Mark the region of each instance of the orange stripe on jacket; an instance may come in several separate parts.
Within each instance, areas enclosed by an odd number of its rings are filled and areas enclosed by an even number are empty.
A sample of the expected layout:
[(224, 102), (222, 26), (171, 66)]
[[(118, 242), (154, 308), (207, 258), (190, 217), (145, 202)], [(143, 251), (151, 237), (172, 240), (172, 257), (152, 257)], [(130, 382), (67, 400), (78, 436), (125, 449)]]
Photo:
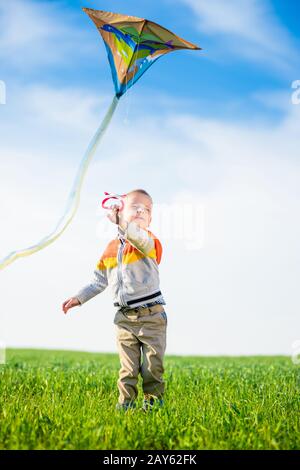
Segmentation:
[[(121, 243), (119, 239), (115, 239), (109, 242), (102, 255), (96, 267), (97, 269), (102, 270), (115, 267), (117, 264), (117, 256), (118, 250), (120, 243)], [(123, 263), (128, 264), (139, 260), (146, 257), (146, 256), (133, 246), (130, 242), (126, 240), (126, 244), (123, 253)], [(152, 258), (156, 258), (157, 263), (160, 264), (162, 255), (162, 246), (160, 242), (150, 230), (147, 230), (149, 234), (154, 241), (154, 249), (147, 255)]]

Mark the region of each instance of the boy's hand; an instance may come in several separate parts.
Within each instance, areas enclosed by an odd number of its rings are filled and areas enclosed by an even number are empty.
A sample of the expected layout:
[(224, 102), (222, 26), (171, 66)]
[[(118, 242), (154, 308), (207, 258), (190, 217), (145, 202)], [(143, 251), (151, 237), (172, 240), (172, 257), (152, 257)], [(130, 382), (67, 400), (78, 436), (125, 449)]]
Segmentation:
[(119, 224), (119, 223), (121, 220), (121, 213), (119, 212), (120, 206), (116, 204), (111, 206), (111, 210), (108, 214), (107, 216), (109, 220), (115, 224)]
[(66, 314), (70, 308), (80, 305), (81, 305), (77, 297), (72, 297), (68, 299), (62, 304), (62, 309), (64, 312)]

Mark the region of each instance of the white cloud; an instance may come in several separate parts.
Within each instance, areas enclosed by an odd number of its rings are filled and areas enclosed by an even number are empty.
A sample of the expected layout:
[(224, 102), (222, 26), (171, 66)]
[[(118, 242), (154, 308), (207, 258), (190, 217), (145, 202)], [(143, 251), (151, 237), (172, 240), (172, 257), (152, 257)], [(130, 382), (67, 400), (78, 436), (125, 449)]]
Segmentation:
[(269, 0), (212, 0), (208, 2), (204, 0), (180, 0), (192, 8), (197, 17), (199, 30), (204, 34), (208, 34), (217, 37), (216, 50), (222, 50), (222, 55), (226, 50), (226, 57), (233, 52), (240, 56), (268, 67), (271, 66), (285, 73), (290, 73), (299, 63), (297, 49), (288, 31), (276, 16)]
[[(146, 115), (135, 118), (135, 110), (131, 108), (130, 125), (124, 125), (125, 102), (121, 103), (91, 166), (84, 184), (79, 212), (65, 233), (54, 244), (29, 258), (20, 259), (0, 273), (1, 313), (6, 343), (10, 345), (116, 351), (112, 319), (114, 311), (109, 290), (65, 317), (61, 311), (61, 302), (89, 281), (98, 256), (102, 253), (105, 243), (97, 234), (101, 199), (105, 190), (120, 192), (136, 187), (144, 187), (152, 193), (156, 203), (178, 203), (192, 200), (204, 207), (204, 242), (201, 249), (191, 250), (180, 241), (162, 239), (164, 251), (161, 266), (161, 286), (166, 298), (169, 321), (168, 353), (187, 354), (288, 354), (299, 330), (299, 307), (298, 284), (300, 265), (298, 241), (300, 237), (299, 208), (300, 199), (299, 180), (300, 173), (298, 141), (300, 107), (290, 105), (281, 123), (241, 122), (226, 122), (177, 113), (165, 117)], [(29, 90), (19, 90), (11, 115), (1, 136), (0, 163), (0, 215), (1, 219), (0, 256), (6, 255), (8, 251), (35, 243), (52, 229), (63, 209), (81, 156), (98, 123), (96, 99), (90, 94), (71, 89), (57, 90), (30, 86)], [(64, 97), (76, 96), (73, 119), (64, 108)], [(153, 225), (154, 234), (158, 220), (157, 215)], [(107, 98), (101, 97), (98, 104), (104, 103)]]
[(63, 126), (63, 129), (70, 129), (73, 133), (76, 129), (81, 132), (89, 131), (97, 126), (97, 114), (99, 117), (101, 111), (107, 106), (107, 99), (103, 96), (96, 98), (94, 94), (86, 90), (67, 87), (58, 90), (48, 86), (34, 86), (31, 88), (27, 89), (23, 99), (26, 107), (31, 111), (31, 115), (36, 117), (36, 119), (45, 123), (58, 127)]

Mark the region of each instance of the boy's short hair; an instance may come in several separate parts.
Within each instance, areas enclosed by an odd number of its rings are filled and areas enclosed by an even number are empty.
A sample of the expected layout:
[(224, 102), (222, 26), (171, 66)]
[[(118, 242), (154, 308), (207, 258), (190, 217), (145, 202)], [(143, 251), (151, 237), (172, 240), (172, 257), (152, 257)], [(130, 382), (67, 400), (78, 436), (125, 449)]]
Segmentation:
[(137, 193), (143, 194), (147, 196), (151, 201), (152, 205), (153, 203), (153, 202), (152, 198), (148, 192), (143, 189), (137, 188), (139, 189), (136, 189), (132, 190), (127, 193), (126, 192), (126, 197), (127, 197), (132, 194)]

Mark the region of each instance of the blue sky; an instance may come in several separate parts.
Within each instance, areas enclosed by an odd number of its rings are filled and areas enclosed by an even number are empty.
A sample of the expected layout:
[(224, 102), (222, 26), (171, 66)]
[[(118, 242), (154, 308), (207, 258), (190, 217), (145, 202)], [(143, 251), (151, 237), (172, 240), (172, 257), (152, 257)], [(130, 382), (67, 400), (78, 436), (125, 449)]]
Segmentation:
[[(262, 113), (272, 120), (277, 114), (254, 99), (253, 93), (289, 88), (291, 81), (299, 68), (299, 30), (297, 23), (300, 7), (296, 2), (270, 1), (233, 1), (233, 13), (227, 12), (226, 2), (220, 0), (212, 2), (212, 8), (225, 11), (218, 14), (207, 12), (211, 7), (200, 8), (196, 5), (209, 4), (200, 0), (178, 0), (175, 7), (171, 0), (164, 0), (158, 4), (150, 1), (126, 1), (126, 13), (148, 18), (167, 27), (183, 37), (202, 46), (204, 51), (186, 51), (169, 54), (147, 73), (136, 87), (135, 94), (151, 93), (154, 99), (157, 93), (165, 93), (173, 97), (188, 99), (187, 110), (201, 107), (207, 115), (221, 114), (230, 118), (233, 111), (244, 118), (253, 113)], [(119, 12), (123, 12), (125, 6), (123, 1), (80, 2), (75, 0), (56, 2), (20, 2), (34, 10), (38, 20), (42, 17), (49, 30), (35, 32), (36, 36), (25, 42), (24, 47), (12, 47), (12, 54), (20, 57), (5, 57), (1, 80), (9, 81), (21, 78), (24, 84), (39, 81), (55, 86), (71, 85), (90, 88), (96, 92), (103, 89), (108, 93), (113, 91), (110, 73), (102, 40), (95, 27), (81, 10), (82, 6)], [(248, 31), (244, 30), (243, 4), (248, 5), (252, 18), (248, 14)], [(231, 16), (238, 17), (233, 35), (230, 30)], [(17, 27), (27, 29), (20, 17)], [(18, 2), (11, 2), (10, 9), (17, 9)], [(30, 45), (34, 50), (31, 56)]]
[[(60, 303), (88, 282), (97, 259), (107, 241), (114, 233), (98, 207), (103, 191), (125, 192), (134, 187), (146, 187), (158, 204), (153, 230), (163, 241), (164, 253), (161, 269), (161, 284), (166, 298), (169, 317), (169, 354), (291, 354), (299, 329), (299, 301), (298, 297), (300, 224), (298, 220), (300, 195), (299, 136), (300, 107), (292, 104), (292, 82), (300, 78), (299, 4), (290, 0), (231, 0), (95, 1), (51, 1), (15, 0), (0, 5), (0, 78), (6, 85), (6, 105), (0, 105), (0, 209), (2, 216), (0, 258), (9, 252), (35, 243), (52, 229), (63, 210), (78, 164), (112, 97), (114, 91), (104, 45), (93, 23), (81, 10), (82, 6), (144, 17), (163, 25), (185, 39), (201, 46), (203, 51), (178, 51), (161, 58), (121, 100), (115, 116), (87, 176), (82, 193), (80, 209), (73, 223), (57, 242), (32, 257), (19, 260), (1, 273), (3, 340), (9, 345), (114, 351), (112, 318), (114, 310), (108, 291), (67, 317), (61, 314)], [(190, 230), (191, 239), (175, 238), (174, 226), (166, 227), (166, 221), (174, 208), (178, 220), (183, 201), (198, 209), (204, 218)]]

